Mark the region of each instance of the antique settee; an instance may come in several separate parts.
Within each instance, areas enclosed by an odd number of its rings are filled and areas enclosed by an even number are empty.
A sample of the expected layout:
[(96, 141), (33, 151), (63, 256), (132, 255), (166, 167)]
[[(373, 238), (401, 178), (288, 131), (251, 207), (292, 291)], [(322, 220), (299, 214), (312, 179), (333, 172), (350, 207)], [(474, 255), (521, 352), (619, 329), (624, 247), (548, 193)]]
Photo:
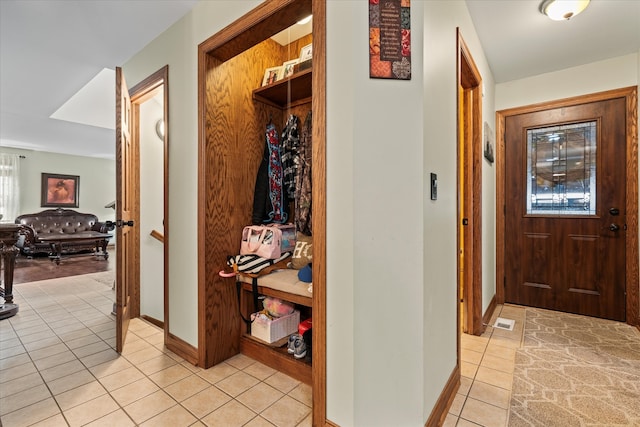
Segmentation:
[(15, 223), (22, 226), (20, 233), (23, 237), (19, 241), (17, 245), (23, 254), (30, 256), (39, 253), (51, 254), (52, 250), (51, 243), (57, 239), (64, 241), (64, 245), (59, 245), (62, 253), (73, 253), (101, 248), (106, 252), (106, 246), (111, 235), (106, 236), (115, 226), (110, 222), (100, 222), (95, 214), (82, 213), (69, 209), (58, 208), (45, 210), (41, 212), (21, 215), (16, 218)]

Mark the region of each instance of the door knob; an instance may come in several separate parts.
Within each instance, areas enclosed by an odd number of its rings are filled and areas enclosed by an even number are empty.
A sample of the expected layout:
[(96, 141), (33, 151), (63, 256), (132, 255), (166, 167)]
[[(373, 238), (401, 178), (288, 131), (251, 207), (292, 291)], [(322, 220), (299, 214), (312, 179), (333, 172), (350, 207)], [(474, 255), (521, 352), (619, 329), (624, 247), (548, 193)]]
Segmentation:
[(619, 225), (618, 225), (614, 223), (612, 223), (611, 225), (610, 223), (609, 230), (614, 231), (614, 232), (619, 230), (620, 229)]
[(106, 221), (106, 225), (109, 227), (113, 227), (111, 229), (114, 227), (134, 226), (134, 221), (130, 220), (128, 221), (118, 220), (114, 221), (116, 222), (110, 221)]

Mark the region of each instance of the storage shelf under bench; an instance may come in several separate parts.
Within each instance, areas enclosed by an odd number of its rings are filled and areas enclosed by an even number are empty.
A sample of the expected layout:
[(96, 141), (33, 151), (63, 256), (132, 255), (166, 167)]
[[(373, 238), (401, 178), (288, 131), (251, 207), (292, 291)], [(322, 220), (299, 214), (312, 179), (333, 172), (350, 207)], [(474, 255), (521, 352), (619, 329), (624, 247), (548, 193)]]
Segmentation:
[[(312, 375), (311, 364), (303, 359), (296, 359), (287, 352), (287, 346), (278, 347), (270, 345), (252, 336), (246, 329), (241, 336), (240, 345), (240, 352), (268, 366), (307, 384), (311, 385)], [(267, 275), (258, 278), (258, 294), (288, 301), (300, 306), (309, 308), (309, 313), (312, 306), (312, 294), (308, 291), (309, 283), (299, 281), (296, 270), (287, 269), (274, 271)], [(240, 305), (243, 314), (247, 319), (253, 311), (252, 278), (248, 276), (241, 276), (242, 286)]]

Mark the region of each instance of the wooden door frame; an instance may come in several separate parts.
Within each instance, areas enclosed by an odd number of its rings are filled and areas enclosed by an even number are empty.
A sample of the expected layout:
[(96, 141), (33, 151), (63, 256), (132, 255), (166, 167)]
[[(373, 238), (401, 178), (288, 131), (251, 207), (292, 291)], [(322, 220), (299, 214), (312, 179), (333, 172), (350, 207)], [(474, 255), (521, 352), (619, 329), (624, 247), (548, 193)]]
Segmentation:
[[(457, 96), (458, 168), (461, 168), (460, 150), (465, 150), (464, 162), (462, 173), (458, 170), (457, 179), (463, 176), (465, 190), (462, 195), (460, 191), (461, 185), (458, 181), (458, 211), (457, 234), (458, 255), (461, 249), (464, 251), (464, 295), (458, 295), (458, 311), (460, 298), (464, 299), (465, 319), (464, 331), (470, 334), (481, 335), (485, 329), (482, 317), (482, 157), (482, 78), (458, 27), (457, 32)], [(466, 236), (464, 248), (459, 247), (461, 232)], [(460, 210), (460, 198), (464, 198), (465, 213)], [(471, 118), (468, 113), (460, 117), (460, 108), (471, 112)], [(458, 266), (458, 293), (460, 289), (460, 264)], [(466, 217), (468, 225), (462, 223)], [(459, 88), (463, 89), (462, 97)], [(459, 255), (457, 259), (458, 265), (460, 261)], [(458, 312), (458, 322), (460, 317)]]
[(625, 235), (626, 249), (626, 321), (629, 325), (640, 326), (640, 303), (638, 233), (638, 109), (637, 86), (618, 89), (535, 104), (497, 111), (496, 116), (496, 258), (496, 303), (505, 303), (505, 246), (504, 242), (506, 217), (505, 205), (505, 119), (510, 116), (535, 112), (618, 98), (624, 98), (626, 102), (626, 162), (625, 166), (626, 184), (626, 196), (627, 230)]
[(283, 22), (291, 19), (292, 15), (300, 15), (298, 19), (304, 18), (310, 6), (313, 17), (312, 29), (313, 41), (312, 109), (313, 113), (312, 140), (312, 154), (313, 158), (312, 181), (313, 214), (312, 218), (314, 267), (312, 272), (313, 290), (312, 369), (313, 425), (333, 425), (326, 417), (326, 202), (326, 0), (271, 0), (261, 4), (199, 45), (198, 52), (198, 135), (199, 147), (198, 170), (198, 299), (198, 364), (203, 368), (208, 362), (207, 349), (214, 344), (207, 328), (207, 318), (211, 316), (212, 305), (206, 274), (205, 237), (208, 216), (205, 168), (207, 134), (206, 81), (208, 60), (224, 62), (284, 28), (295, 23), (297, 19), (283, 26)]
[[(168, 215), (169, 211), (168, 200), (168, 157), (169, 141), (168, 130), (169, 116), (168, 112), (169, 98), (169, 66), (166, 65), (141, 81), (129, 90), (132, 107), (132, 138), (133, 146), (136, 152), (136, 171), (140, 169), (140, 105), (155, 96), (159, 88), (163, 86), (163, 118), (165, 125), (165, 132), (163, 140), (163, 207), (164, 223), (163, 232), (164, 240), (163, 257), (164, 261), (163, 282), (163, 288), (164, 302), (163, 307), (164, 317), (162, 325), (156, 325), (164, 329), (164, 340), (166, 347), (179, 355), (183, 353), (173, 345), (169, 335), (169, 316), (168, 267), (169, 240), (168, 231)], [(140, 234), (140, 191), (136, 190), (135, 195), (136, 201), (135, 220), (137, 232), (136, 236), (138, 243), (138, 252), (134, 259), (127, 260), (137, 264), (138, 278), (132, 289), (133, 300), (132, 307), (132, 317), (140, 317), (140, 276), (139, 272), (140, 264), (139, 248)], [(137, 181), (136, 188), (141, 187)], [(138, 172), (138, 181), (140, 177)]]

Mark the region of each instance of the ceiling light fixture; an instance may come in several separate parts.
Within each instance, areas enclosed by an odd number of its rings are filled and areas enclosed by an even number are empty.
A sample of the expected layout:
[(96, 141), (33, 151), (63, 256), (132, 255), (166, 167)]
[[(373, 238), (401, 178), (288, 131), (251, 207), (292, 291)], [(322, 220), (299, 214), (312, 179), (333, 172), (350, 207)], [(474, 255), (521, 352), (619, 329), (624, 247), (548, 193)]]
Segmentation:
[(312, 15), (310, 15), (297, 22), (297, 24), (302, 25), (304, 25), (311, 21), (312, 17)]
[(590, 0), (544, 0), (540, 6), (540, 12), (546, 15), (551, 19), (557, 21), (568, 20), (582, 12), (589, 4)]

